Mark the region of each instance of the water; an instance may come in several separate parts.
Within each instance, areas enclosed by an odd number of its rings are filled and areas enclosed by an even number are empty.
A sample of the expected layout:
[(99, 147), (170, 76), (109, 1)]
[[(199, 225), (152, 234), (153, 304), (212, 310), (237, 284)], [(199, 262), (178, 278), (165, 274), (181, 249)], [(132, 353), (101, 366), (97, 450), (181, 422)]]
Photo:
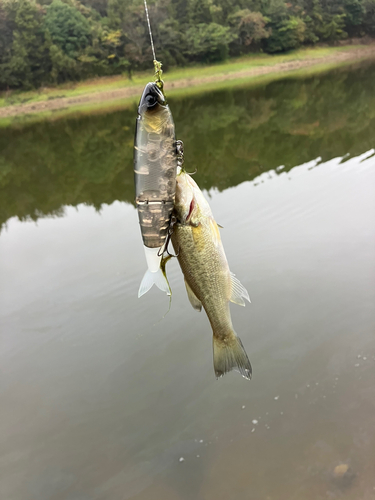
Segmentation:
[[(16, 500), (143, 500), (151, 498), (167, 500), (253, 499), (258, 500), (375, 499), (374, 461), (375, 367), (374, 323), (375, 233), (373, 218), (375, 211), (375, 66), (365, 66), (304, 80), (289, 79), (254, 88), (236, 88), (170, 102), (179, 136), (185, 143), (187, 170), (199, 169), (194, 179), (205, 189), (218, 222), (230, 266), (249, 291), (253, 303), (244, 309), (233, 305), (231, 317), (253, 363), (253, 379), (249, 383), (233, 372), (217, 382), (213, 374), (211, 332), (207, 318), (190, 308), (177, 262), (168, 266), (174, 301), (167, 317), (168, 299), (156, 290), (137, 300), (138, 285), (146, 267), (133, 199), (131, 154), (135, 109), (3, 130), (0, 139), (0, 243), (1, 323), (0, 484), (1, 498)], [(349, 464), (351, 473), (344, 479), (335, 479), (333, 471), (338, 464)]]

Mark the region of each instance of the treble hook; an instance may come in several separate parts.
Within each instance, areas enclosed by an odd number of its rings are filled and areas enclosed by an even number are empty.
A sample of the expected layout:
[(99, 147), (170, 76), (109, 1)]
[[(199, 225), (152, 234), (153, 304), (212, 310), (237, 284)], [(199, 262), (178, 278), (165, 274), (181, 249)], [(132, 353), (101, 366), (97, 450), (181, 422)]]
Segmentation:
[[(177, 162), (177, 167), (180, 167), (182, 171), (185, 171), (184, 167), (183, 169), (184, 159), (184, 146), (183, 141), (179, 140), (176, 141)], [(185, 172), (189, 175), (194, 175), (197, 171), (197, 169), (195, 169), (195, 171), (191, 173)]]
[(168, 249), (168, 243), (169, 244), (171, 236), (172, 235), (168, 235), (166, 245), (167, 243), (167, 245), (165, 249), (165, 250), (167, 253), (169, 257), (176, 257), (177, 259), (178, 255), (179, 257), (180, 251), (179, 249), (177, 254), (171, 254)]
[(172, 216), (168, 230), (167, 239), (166, 237), (165, 243), (159, 250), (157, 255), (160, 257), (161, 256), (166, 252), (167, 253), (169, 257), (178, 257), (179, 253), (179, 252), (175, 255), (170, 253), (168, 249), (168, 248), (173, 231), (173, 227), (176, 223), (178, 219), (174, 216)]
[(174, 216), (172, 216), (171, 218), (170, 227), (169, 225), (167, 240), (166, 238), (165, 250), (170, 257), (178, 257), (180, 250), (177, 251), (179, 252), (175, 255), (171, 254), (168, 249), (169, 244), (171, 237), (171, 236), (173, 233), (173, 228), (174, 226), (177, 222), (177, 218)]

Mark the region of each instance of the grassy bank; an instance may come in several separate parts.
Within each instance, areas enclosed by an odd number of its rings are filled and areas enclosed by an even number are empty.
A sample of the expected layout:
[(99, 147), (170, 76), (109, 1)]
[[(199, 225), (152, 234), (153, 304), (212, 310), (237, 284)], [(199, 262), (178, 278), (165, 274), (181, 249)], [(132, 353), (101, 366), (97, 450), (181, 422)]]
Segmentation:
[[(177, 96), (181, 94), (201, 92), (230, 85), (257, 83), (285, 76), (291, 73), (301, 76), (327, 70), (335, 67), (351, 63), (375, 56), (375, 44), (363, 46), (354, 45), (339, 47), (313, 48), (295, 51), (287, 54), (274, 56), (259, 54), (228, 61), (224, 63), (210, 66), (198, 66), (168, 71), (164, 74), (167, 96)], [(4, 93), (0, 96), (0, 125), (4, 126), (36, 119), (53, 118), (70, 113), (98, 112), (125, 107), (137, 101), (145, 83), (152, 78), (152, 71), (135, 74), (132, 80), (122, 76), (103, 78), (51, 88), (44, 88), (35, 91)]]

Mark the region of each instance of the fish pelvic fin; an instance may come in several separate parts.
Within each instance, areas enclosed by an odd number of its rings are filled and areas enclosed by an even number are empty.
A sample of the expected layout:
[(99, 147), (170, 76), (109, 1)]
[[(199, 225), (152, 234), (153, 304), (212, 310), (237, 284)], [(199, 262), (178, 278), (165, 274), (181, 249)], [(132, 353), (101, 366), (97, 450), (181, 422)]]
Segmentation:
[(154, 284), (162, 291), (166, 293), (166, 294), (170, 296), (171, 292), (169, 284), (167, 278), (160, 267), (156, 272), (152, 272), (149, 270), (147, 270), (143, 278), (139, 288), (138, 294), (138, 298), (139, 298), (150, 290)]
[(233, 273), (230, 273), (231, 277), (231, 295), (229, 299), (232, 302), (242, 306), (245, 306), (244, 298), (245, 299), (250, 303), (250, 298), (248, 293), (246, 289), (241, 283), (235, 276)]
[(234, 332), (229, 338), (224, 340), (213, 335), (213, 358), (215, 375), (217, 379), (223, 376), (234, 369), (240, 373), (245, 379), (250, 380), (252, 376), (252, 367), (242, 343), (239, 337)]
[(185, 279), (185, 284), (188, 297), (191, 304), (194, 309), (200, 312), (202, 308), (202, 303), (196, 296)]

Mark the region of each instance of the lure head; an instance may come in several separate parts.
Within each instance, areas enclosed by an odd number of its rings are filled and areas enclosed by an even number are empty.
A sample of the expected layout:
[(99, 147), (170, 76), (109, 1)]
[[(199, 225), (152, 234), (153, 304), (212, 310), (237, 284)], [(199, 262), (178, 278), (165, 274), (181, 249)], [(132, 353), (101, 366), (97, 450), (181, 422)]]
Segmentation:
[(142, 121), (142, 126), (147, 133), (153, 133), (160, 134), (173, 122), (170, 111), (165, 99), (164, 95), (156, 83), (153, 82), (146, 85), (141, 97), (138, 109), (138, 119)]
[(166, 101), (164, 96), (157, 84), (152, 82), (147, 84), (142, 94), (139, 105), (138, 110), (139, 115), (144, 116), (149, 115), (151, 116), (156, 114), (160, 111), (166, 107)]

